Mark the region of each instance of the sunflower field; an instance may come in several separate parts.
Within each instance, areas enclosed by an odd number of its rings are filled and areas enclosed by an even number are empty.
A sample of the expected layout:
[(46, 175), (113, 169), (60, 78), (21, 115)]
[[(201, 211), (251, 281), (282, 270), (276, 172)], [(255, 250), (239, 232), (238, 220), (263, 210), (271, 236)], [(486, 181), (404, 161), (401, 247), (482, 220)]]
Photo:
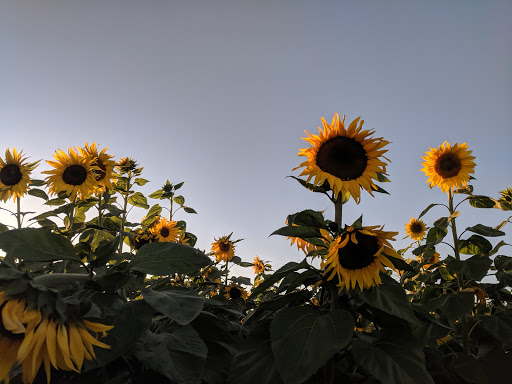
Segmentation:
[[(378, 197), (388, 179), (387, 141), (364, 128), (360, 117), (348, 124), (337, 113), (330, 124), (323, 119), (318, 134), (307, 134), (307, 147), (300, 150), (299, 176), (290, 176), (312, 193), (322, 194), (333, 203), (334, 218), (310, 209), (288, 215), (284, 226), (269, 233), (282, 236), (305, 253), (302, 262), (289, 262), (274, 272), (270, 263), (257, 257), (250, 262), (237, 255), (237, 239), (233, 233), (213, 238), (209, 251), (196, 248), (197, 237), (187, 229), (186, 214), (197, 214), (180, 193), (183, 183), (167, 182), (147, 197), (137, 189), (149, 182), (142, 177), (143, 169), (132, 157), (116, 159), (95, 143), (56, 151), (41, 181), (31, 175), (42, 161), (30, 162), (23, 152), (8, 148), (0, 159), (0, 201), (15, 203), (15, 209), (0, 208), (15, 219), (17, 225), (0, 224), (0, 383), (45, 383), (302, 384), (356, 383), (361, 384), (495, 384), (512, 383), (512, 257), (505, 255), (509, 219), (491, 226), (478, 223), (466, 228), (457, 227), (458, 217), (471, 210), (512, 211), (512, 187), (491, 196), (480, 195), (471, 186), (476, 160), (467, 144), (445, 143), (426, 152), (421, 163), (428, 183), (441, 201), (427, 205), (418, 217), (412, 217), (403, 230), (411, 243), (405, 250), (392, 246), (398, 232), (384, 231), (384, 223), (368, 226), (361, 217), (350, 224), (343, 220), (344, 205)], [(28, 195), (42, 199), (42, 212), (23, 212), (21, 201)], [(128, 215), (134, 206), (146, 212), (142, 220), (133, 223)], [(247, 269), (249, 277), (230, 274), (232, 265)], [(426, 212), (437, 211), (441, 217), (431, 223), (424, 222)]]

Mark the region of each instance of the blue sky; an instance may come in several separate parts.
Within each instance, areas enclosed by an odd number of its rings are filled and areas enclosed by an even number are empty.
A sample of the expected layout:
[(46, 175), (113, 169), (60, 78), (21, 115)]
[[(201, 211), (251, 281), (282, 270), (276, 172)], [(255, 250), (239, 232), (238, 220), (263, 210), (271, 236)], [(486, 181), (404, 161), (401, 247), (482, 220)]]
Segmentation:
[[(344, 222), (350, 223), (363, 213), (365, 225), (385, 225), (385, 229), (399, 231), (397, 249), (408, 244), (402, 240), (405, 224), (431, 202), (446, 202), (446, 195), (428, 188), (425, 175), (419, 171), (425, 151), (444, 142), (467, 142), (476, 157), (475, 192), (497, 197), (498, 191), (512, 185), (512, 107), (512, 3), (508, 1), (279, 1), (262, 1), (6, 0), (0, 4), (0, 126), (3, 147), (22, 149), (32, 159), (50, 160), (55, 150), (96, 142), (117, 158), (134, 156), (144, 168), (143, 176), (151, 181), (140, 191), (149, 194), (167, 181), (184, 181), (185, 202), (196, 209), (199, 215), (179, 215), (198, 238), (198, 248), (209, 250), (213, 237), (234, 232), (233, 239), (244, 238), (237, 246), (237, 254), (248, 262), (257, 256), (278, 266), (303, 257), (282, 237), (268, 235), (284, 224), (287, 215), (305, 209), (325, 210), (331, 220), (334, 212), (326, 197), (310, 193), (286, 175), (299, 175), (291, 170), (302, 162), (297, 150), (306, 146), (304, 130), (316, 133), (322, 116), (330, 121), (335, 113), (346, 114), (348, 122), (361, 115), (366, 128), (390, 141), (388, 156), (393, 163), (387, 168), (391, 182), (382, 186), (392, 194), (373, 197), (364, 192), (359, 206), (352, 201), (344, 209)], [(459, 228), (480, 223), (493, 226), (507, 218), (506, 212), (476, 210), (466, 206), (462, 211)], [(30, 198), (23, 202), (25, 209), (38, 209), (40, 200)], [(432, 210), (425, 218), (430, 224), (445, 212)], [(131, 220), (137, 220), (145, 213), (133, 210)], [(43, 163), (34, 175), (50, 167)], [(505, 241), (512, 243), (509, 229)]]

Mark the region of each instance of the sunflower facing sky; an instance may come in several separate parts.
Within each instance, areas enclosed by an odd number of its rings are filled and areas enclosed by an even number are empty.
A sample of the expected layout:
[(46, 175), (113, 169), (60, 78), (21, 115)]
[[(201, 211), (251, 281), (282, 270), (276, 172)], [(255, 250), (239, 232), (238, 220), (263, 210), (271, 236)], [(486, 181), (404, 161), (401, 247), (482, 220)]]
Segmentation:
[(6, 201), (12, 197), (15, 200), (22, 197), (26, 193), (27, 193), (30, 182), (30, 174), (39, 162), (30, 163), (26, 162), (27, 157), (22, 157), (22, 150), (18, 153), (14, 147), (12, 150), (12, 154), (8, 147), (5, 153), (5, 159), (0, 158), (0, 200)]
[(216, 258), (217, 262), (223, 261), (226, 262), (231, 261), (234, 255), (234, 251), (235, 247), (234, 243), (230, 240), (230, 236), (223, 236), (215, 241), (212, 245), (211, 251)]
[(411, 218), (409, 223), (405, 224), (405, 229), (407, 236), (414, 240), (420, 240), (425, 236), (426, 230), (426, 224), (420, 219)]
[(161, 220), (154, 226), (150, 230), (151, 234), (155, 236), (158, 242), (177, 242), (180, 238), (180, 234), (181, 230), (176, 221), (169, 221), (165, 218), (161, 218)]
[(105, 153), (108, 148), (104, 148), (101, 152), (98, 153), (97, 143), (93, 142), (90, 147), (86, 141), (85, 147), (80, 149), (82, 153), (82, 155), (91, 160), (91, 164), (96, 181), (99, 187), (105, 187), (112, 191), (112, 185), (111, 181), (113, 176), (113, 172), (115, 164), (114, 160), (111, 159), (114, 157)]
[(431, 188), (435, 186), (441, 188), (442, 192), (447, 192), (451, 189), (465, 187), (469, 181), (471, 173), (474, 173), (475, 162), (473, 160), (476, 158), (470, 154), (473, 152), (468, 149), (468, 145), (465, 143), (458, 145), (457, 142), (452, 146), (446, 141), (437, 149), (430, 147), (430, 151), (426, 152), (426, 156), (421, 157), (426, 161), (421, 164), (425, 168), (420, 169), (425, 173), (428, 178), (427, 182)]
[(329, 252), (322, 261), (321, 265), (324, 270), (324, 275), (329, 275), (327, 280), (332, 280), (336, 275), (338, 280), (337, 286), (347, 289), (354, 288), (359, 285), (359, 290), (368, 289), (376, 285), (381, 284), (379, 273), (385, 270), (384, 266), (394, 269), (393, 263), (388, 258), (393, 257), (401, 259), (401, 257), (392, 247), (389, 242), (399, 233), (395, 232), (387, 232), (379, 229), (379, 226), (370, 226), (357, 229), (349, 227), (329, 245)]
[(95, 175), (92, 166), (92, 159), (85, 157), (78, 151), (70, 147), (67, 154), (61, 150), (55, 151), (54, 158), (58, 161), (47, 161), (54, 169), (42, 172), (49, 175), (45, 180), (48, 185), (51, 194), (57, 194), (60, 192), (66, 192), (69, 196), (70, 200), (75, 200), (77, 195), (81, 198), (86, 196), (91, 193), (95, 186), (97, 185)]
[(382, 155), (388, 150), (383, 149), (389, 142), (380, 138), (372, 138), (374, 130), (362, 130), (364, 121), (357, 118), (345, 130), (345, 115), (342, 121), (336, 113), (330, 125), (322, 118), (323, 129), (319, 127), (319, 135), (313, 135), (306, 132), (309, 137), (303, 139), (312, 145), (308, 148), (300, 149), (298, 155), (307, 157), (307, 160), (294, 169), (306, 167), (299, 176), (307, 176), (307, 182), (314, 178), (313, 185), (321, 185), (327, 180), (336, 197), (340, 193), (345, 194), (349, 193), (358, 204), (360, 200), (360, 190), (364, 189), (372, 195), (372, 189), (377, 189), (373, 181), (378, 179), (377, 173), (385, 174), (387, 163), (382, 160), (391, 161)]

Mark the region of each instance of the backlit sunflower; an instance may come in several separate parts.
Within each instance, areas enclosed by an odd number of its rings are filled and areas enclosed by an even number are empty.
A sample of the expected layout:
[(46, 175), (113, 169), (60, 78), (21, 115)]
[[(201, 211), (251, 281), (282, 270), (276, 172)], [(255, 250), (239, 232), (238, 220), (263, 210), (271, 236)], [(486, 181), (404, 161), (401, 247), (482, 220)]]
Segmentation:
[(128, 157), (123, 157), (116, 165), (117, 169), (122, 173), (126, 173), (130, 171), (134, 171), (137, 167), (138, 166), (137, 161), (133, 159)]
[(248, 297), (248, 294), (243, 287), (240, 286), (235, 283), (231, 283), (230, 285), (225, 287), (224, 294), (224, 296), (228, 299), (235, 300), (241, 298), (246, 301)]
[(431, 188), (435, 186), (441, 188), (442, 192), (447, 192), (454, 188), (460, 188), (466, 186), (470, 178), (470, 174), (474, 172), (475, 163), (474, 162), (475, 157), (471, 155), (472, 151), (468, 150), (466, 142), (458, 146), (457, 141), (453, 147), (446, 140), (438, 149), (432, 148), (422, 158), (426, 161), (421, 164), (425, 168), (420, 169), (428, 176), (427, 185), (429, 182)]
[(113, 177), (113, 170), (116, 162), (111, 159), (114, 157), (105, 153), (108, 148), (104, 148), (101, 152), (98, 153), (97, 143), (93, 142), (90, 147), (86, 141), (84, 148), (81, 148), (82, 155), (91, 160), (91, 164), (96, 181), (99, 187), (105, 187), (112, 191), (112, 185), (111, 181)]
[(22, 157), (22, 150), (18, 153), (14, 147), (12, 150), (12, 154), (8, 147), (5, 153), (5, 160), (0, 157), (0, 200), (6, 201), (11, 197), (15, 200), (22, 197), (27, 192), (30, 181), (30, 172), (37, 166), (38, 162), (30, 163), (26, 162), (26, 158)]
[(254, 260), (253, 265), (253, 269), (255, 274), (260, 274), (264, 272), (265, 270), (265, 264), (258, 258), (260, 257), (255, 257)]
[(420, 240), (425, 236), (426, 228), (426, 224), (420, 219), (411, 218), (409, 223), (405, 224), (405, 229), (407, 236), (414, 240)]
[(169, 221), (163, 217), (158, 223), (150, 229), (151, 234), (155, 235), (158, 242), (177, 242), (180, 236), (181, 229), (178, 226), (176, 221)]
[(217, 262), (223, 261), (226, 262), (231, 261), (234, 255), (235, 246), (233, 242), (230, 240), (230, 236), (224, 236), (216, 240), (212, 244), (211, 251), (216, 258)]
[(327, 280), (332, 280), (336, 275), (338, 281), (337, 286), (347, 289), (354, 288), (359, 285), (359, 290), (368, 289), (376, 285), (381, 284), (379, 273), (385, 270), (384, 266), (395, 269), (389, 258), (391, 257), (402, 258), (389, 244), (389, 240), (393, 240), (398, 232), (387, 232), (382, 230), (377, 226), (370, 226), (359, 229), (348, 227), (341, 235), (331, 242), (328, 255), (324, 259), (321, 264), (324, 269), (324, 275), (330, 274)]
[(372, 138), (374, 130), (362, 130), (364, 121), (357, 118), (345, 129), (345, 115), (342, 121), (336, 113), (330, 125), (322, 118), (323, 129), (319, 127), (319, 135), (313, 135), (306, 132), (309, 137), (303, 139), (311, 144), (310, 148), (300, 149), (298, 155), (307, 157), (307, 160), (294, 169), (305, 167), (300, 176), (307, 176), (307, 183), (314, 177), (313, 185), (321, 185), (327, 180), (336, 197), (340, 193), (345, 196), (348, 192), (358, 204), (360, 200), (360, 190), (364, 189), (372, 195), (372, 189), (377, 189), (373, 181), (378, 179), (377, 173), (385, 174), (387, 163), (381, 159), (390, 160), (382, 155), (388, 150), (383, 149), (389, 142), (380, 138)]
[(70, 147), (67, 154), (61, 150), (55, 151), (54, 158), (58, 161), (47, 161), (54, 169), (42, 172), (50, 175), (45, 180), (49, 187), (50, 193), (57, 194), (64, 191), (69, 196), (70, 200), (75, 200), (77, 195), (81, 198), (86, 196), (92, 192), (93, 188), (97, 185), (94, 172), (91, 164), (92, 160), (82, 155), (77, 151)]

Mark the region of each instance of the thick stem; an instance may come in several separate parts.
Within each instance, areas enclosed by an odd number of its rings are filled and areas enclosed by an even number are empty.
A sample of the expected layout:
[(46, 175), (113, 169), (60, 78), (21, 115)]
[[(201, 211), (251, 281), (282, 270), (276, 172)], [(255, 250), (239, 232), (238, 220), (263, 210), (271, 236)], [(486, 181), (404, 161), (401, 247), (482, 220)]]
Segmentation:
[(102, 194), (100, 191), (99, 195), (98, 206), (98, 226), (101, 226), (102, 224), (102, 211), (101, 207), (102, 203)]
[(18, 229), (21, 229), (21, 216), (20, 201), (20, 197), (18, 197), (16, 198), (17, 208), (17, 216), (16, 214)]
[[(450, 224), (453, 240), (453, 246), (456, 260), (460, 262), (459, 244), (459, 240), (457, 234), (456, 224), (455, 217), (451, 217), (454, 214), (455, 210), (453, 206), (453, 196), (450, 188), (448, 195), (449, 201), (449, 209), (451, 219)], [(462, 334), (463, 348), (465, 353), (469, 355), (469, 336), (467, 320), (466, 316), (464, 315), (461, 320), (462, 326)], [(458, 273), (457, 276), (458, 290), (461, 291), (464, 286), (464, 279), (462, 273)]]
[[(335, 222), (338, 226), (338, 229), (341, 230), (342, 226), (342, 209), (343, 205), (341, 192), (335, 201)], [(330, 312), (337, 310), (339, 307), (339, 295), (337, 287), (333, 285), (330, 289)]]
[(225, 270), (225, 284), (227, 287), (228, 283), (228, 273), (229, 275), (228, 264), (229, 263), (226, 259)]
[(122, 252), (123, 245), (124, 241), (124, 235), (123, 235), (127, 214), (128, 197), (128, 193), (127, 192), (124, 196), (123, 194), (124, 200), (123, 211), (121, 224), (120, 237), (119, 249), (118, 253), (121, 254)]

